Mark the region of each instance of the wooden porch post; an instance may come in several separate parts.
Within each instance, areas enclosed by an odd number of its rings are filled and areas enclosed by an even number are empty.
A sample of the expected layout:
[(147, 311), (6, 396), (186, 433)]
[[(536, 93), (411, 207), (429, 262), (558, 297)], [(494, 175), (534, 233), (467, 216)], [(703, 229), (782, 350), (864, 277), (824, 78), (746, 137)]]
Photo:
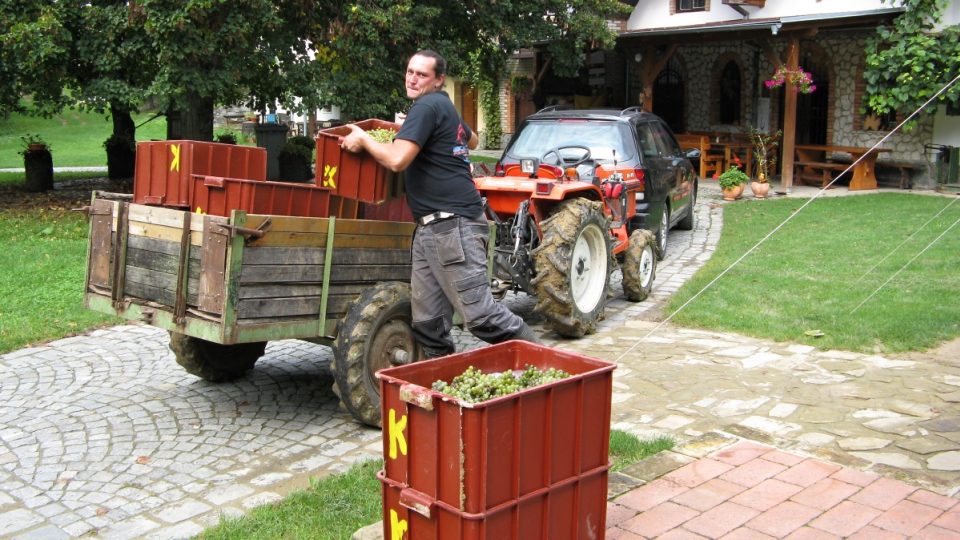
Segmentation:
[(662, 56), (658, 59), (654, 59), (657, 50), (652, 46), (645, 47), (642, 53), (641, 67), (640, 71), (641, 77), (642, 92), (644, 97), (642, 106), (645, 111), (652, 112), (653, 108), (653, 88), (656, 77), (665, 67), (678, 48), (677, 44), (671, 44)]
[[(780, 193), (790, 193), (793, 182), (793, 171), (796, 137), (796, 123), (798, 90), (792, 86), (787, 84), (782, 87), (785, 93), (784, 106), (784, 118), (783, 131), (781, 183)], [(787, 68), (791, 70), (797, 70), (799, 63), (799, 37), (791, 37), (787, 47), (786, 62)]]

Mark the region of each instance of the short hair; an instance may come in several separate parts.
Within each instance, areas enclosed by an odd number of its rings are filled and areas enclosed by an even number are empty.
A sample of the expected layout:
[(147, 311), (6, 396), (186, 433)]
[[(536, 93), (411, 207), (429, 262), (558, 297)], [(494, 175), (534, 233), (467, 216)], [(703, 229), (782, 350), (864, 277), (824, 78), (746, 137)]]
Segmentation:
[(422, 56), (435, 59), (435, 77), (439, 77), (446, 74), (447, 65), (446, 61), (442, 55), (435, 51), (426, 49), (417, 52), (414, 56)]

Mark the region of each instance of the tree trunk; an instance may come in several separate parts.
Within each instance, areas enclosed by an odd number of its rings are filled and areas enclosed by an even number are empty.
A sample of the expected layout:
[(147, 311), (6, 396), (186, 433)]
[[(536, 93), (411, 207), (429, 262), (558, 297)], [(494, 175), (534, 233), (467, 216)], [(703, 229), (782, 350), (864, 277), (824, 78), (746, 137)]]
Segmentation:
[(181, 139), (201, 141), (213, 141), (213, 118), (214, 100), (194, 94), (189, 94), (185, 100), (175, 109), (167, 110), (167, 140), (177, 140)]
[(113, 122), (113, 135), (106, 145), (108, 173), (108, 177), (112, 180), (131, 178), (134, 176), (136, 155), (135, 150), (135, 139), (136, 126), (129, 110), (111, 102), (111, 115)]

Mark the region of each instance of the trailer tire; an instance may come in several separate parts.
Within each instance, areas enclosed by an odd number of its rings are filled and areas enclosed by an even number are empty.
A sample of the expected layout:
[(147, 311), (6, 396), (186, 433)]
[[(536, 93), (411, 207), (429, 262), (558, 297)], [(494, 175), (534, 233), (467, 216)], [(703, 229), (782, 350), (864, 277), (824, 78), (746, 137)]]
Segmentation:
[(604, 214), (601, 202), (580, 198), (575, 198), (562, 202), (551, 215), (540, 223), (543, 236), (540, 245), (532, 251), (536, 275), (532, 282), (537, 298), (535, 310), (546, 318), (549, 327), (562, 336), (578, 338), (595, 332), (598, 321), (602, 319), (609, 294), (610, 273), (616, 264), (609, 235), (609, 220)]
[(380, 387), (375, 375), (377, 370), (422, 359), (423, 355), (413, 336), (409, 284), (397, 282), (383, 282), (366, 289), (348, 308), (338, 327), (337, 336), (333, 345), (334, 356), (332, 369), (334, 378), (333, 390), (347, 411), (356, 419), (366, 424), (377, 427), (381, 427)]
[(264, 354), (267, 342), (257, 342), (228, 345), (223, 345), (175, 332), (170, 332), (169, 347), (174, 354), (177, 362), (189, 373), (210, 382), (226, 382), (240, 378), (255, 365), (256, 361)]
[(657, 261), (654, 235), (649, 231), (642, 229), (637, 229), (631, 234), (622, 266), (622, 285), (624, 294), (629, 301), (638, 302), (645, 300), (652, 290), (653, 282), (655, 278)]

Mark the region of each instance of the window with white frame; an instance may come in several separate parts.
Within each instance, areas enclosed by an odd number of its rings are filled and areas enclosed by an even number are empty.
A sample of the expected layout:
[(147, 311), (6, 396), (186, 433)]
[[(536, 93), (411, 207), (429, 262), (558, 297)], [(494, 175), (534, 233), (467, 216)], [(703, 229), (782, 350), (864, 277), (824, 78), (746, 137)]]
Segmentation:
[(679, 12), (704, 11), (706, 8), (706, 0), (676, 0), (676, 11)]

